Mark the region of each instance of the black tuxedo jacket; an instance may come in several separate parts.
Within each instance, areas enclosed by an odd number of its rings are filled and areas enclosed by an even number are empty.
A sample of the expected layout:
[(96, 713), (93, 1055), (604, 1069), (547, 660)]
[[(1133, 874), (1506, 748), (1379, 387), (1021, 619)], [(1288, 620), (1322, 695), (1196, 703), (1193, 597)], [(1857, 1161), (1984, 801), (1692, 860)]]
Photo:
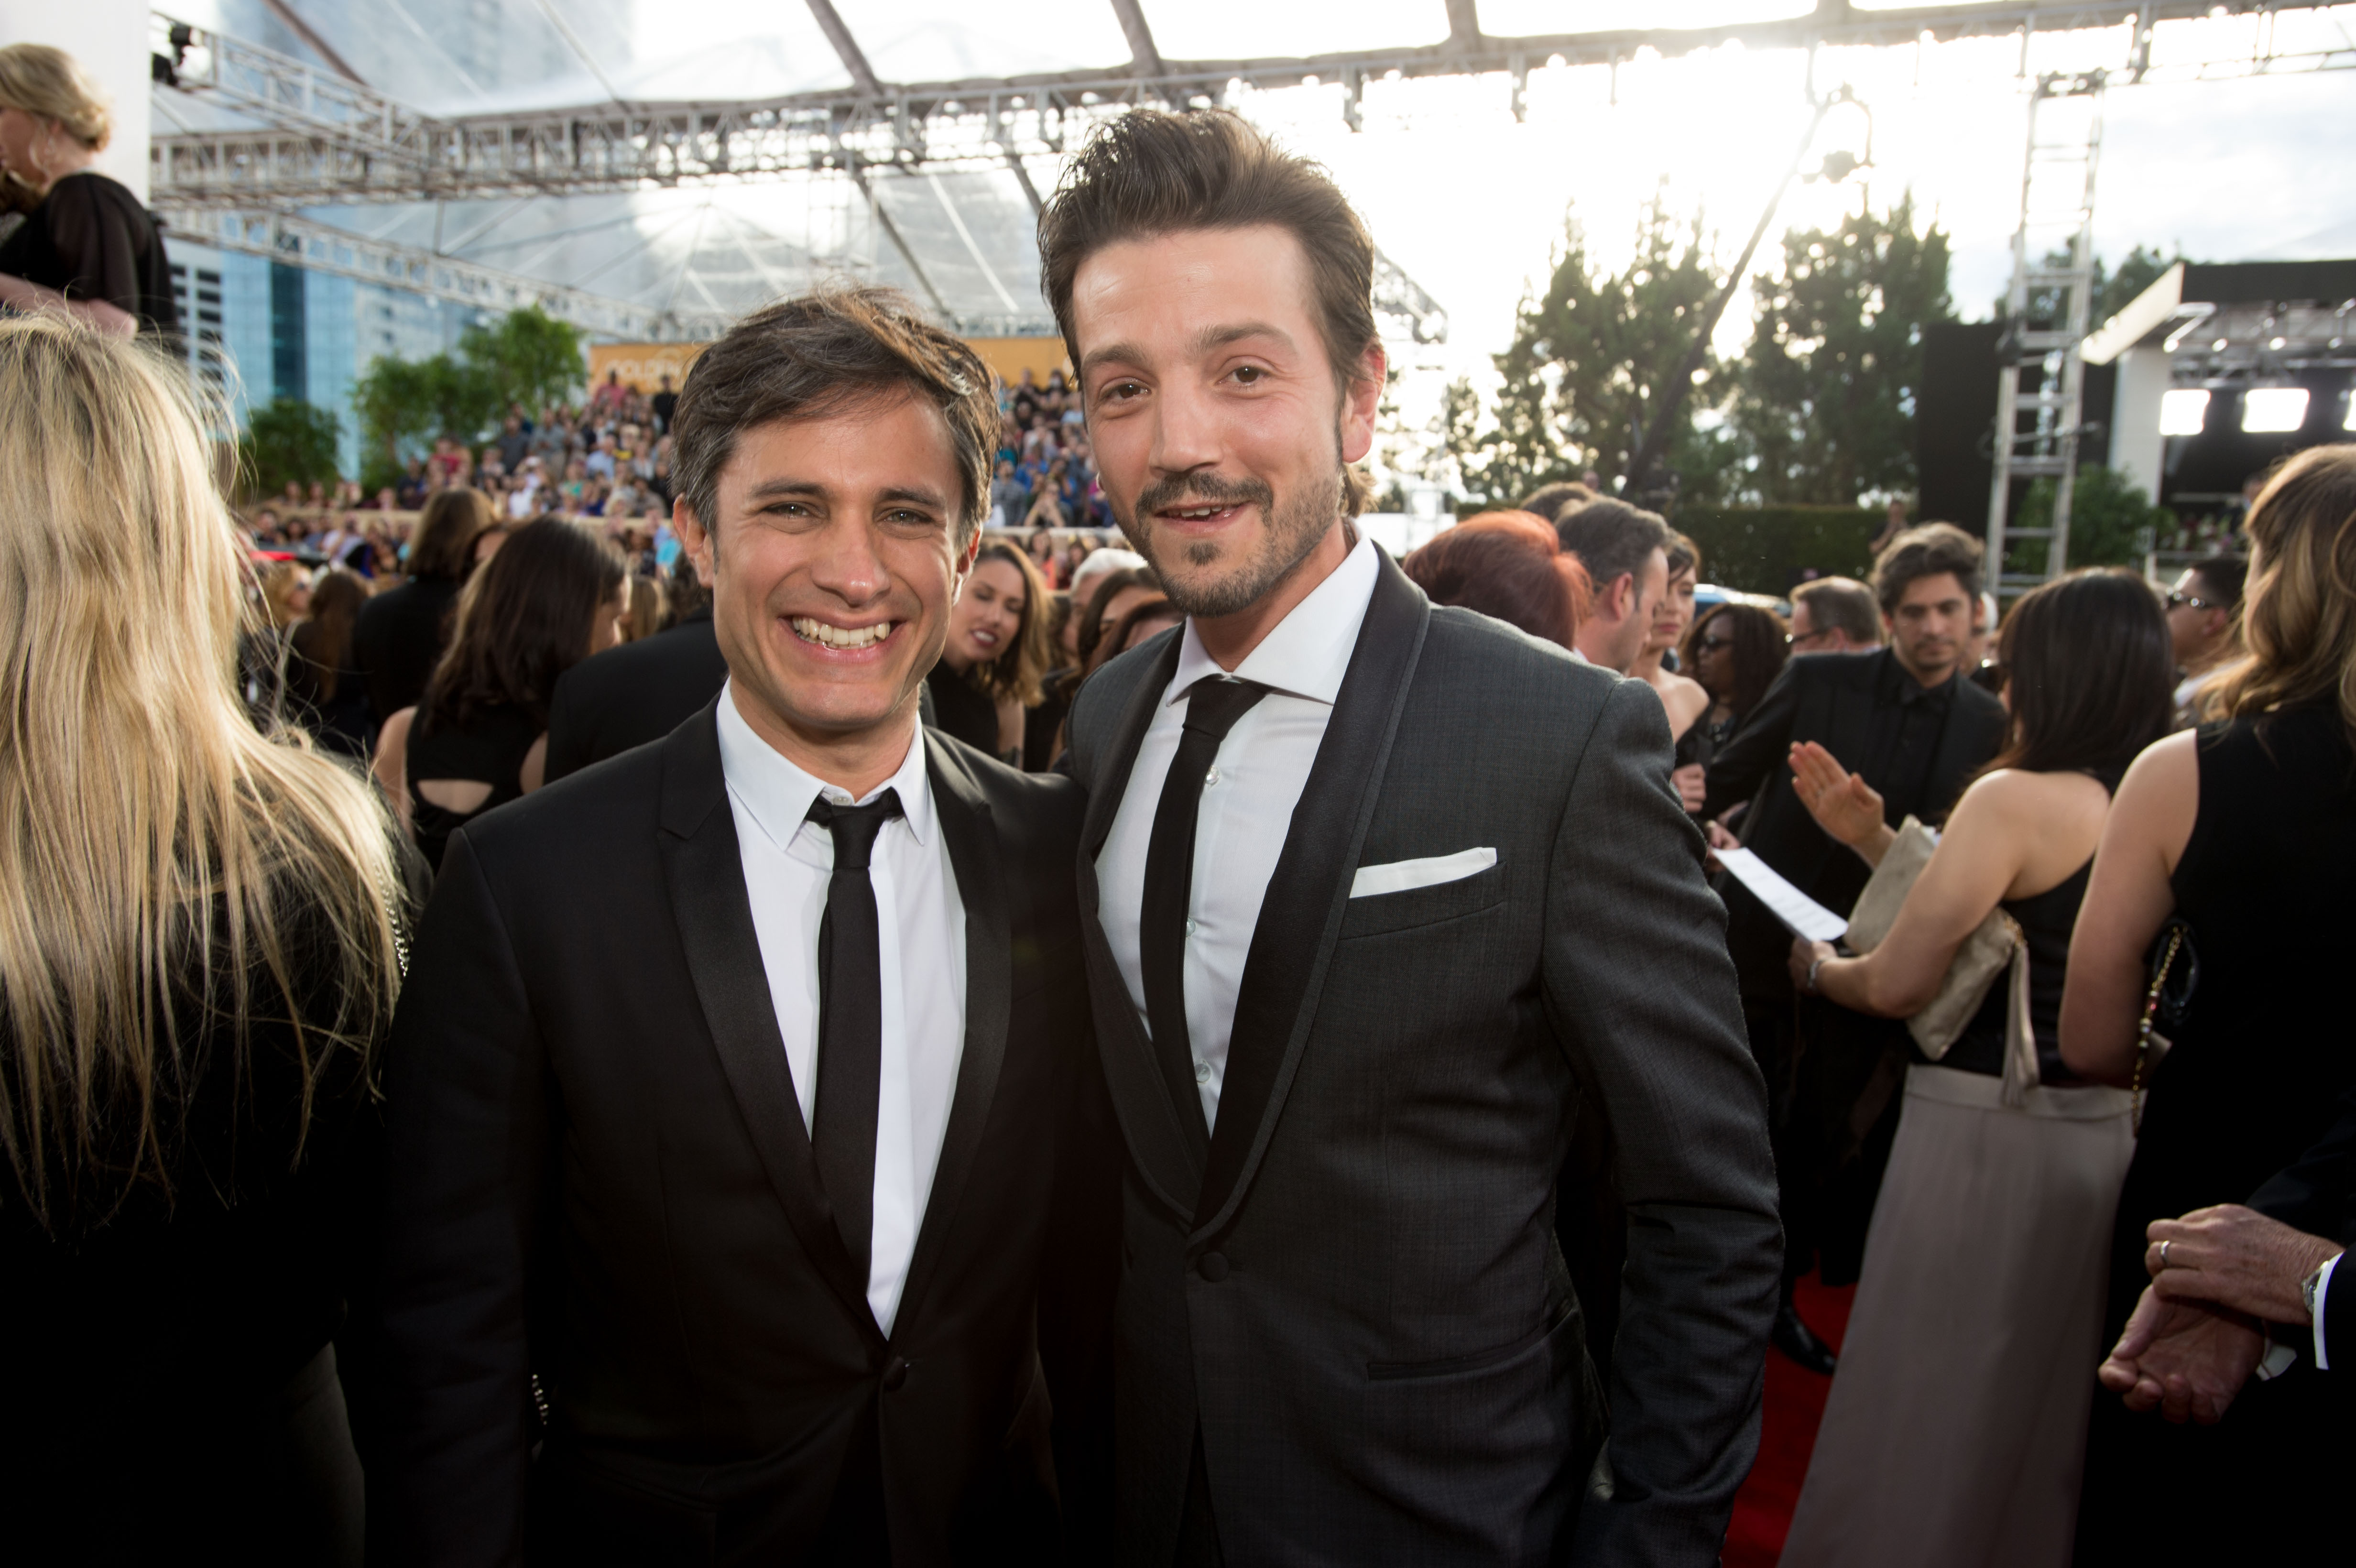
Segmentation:
[[(895, 1563), (1049, 1559), (1059, 1548), (1049, 1418), (1085, 1415), (1112, 1282), (1117, 1147), (1105, 1135), (1070, 875), (1081, 801), (1068, 780), (1023, 775), (926, 731), (929, 776), (967, 920), (967, 1033), (945, 1141), (893, 1334), (880, 1333), (831, 1214), (798, 1105), (751, 916), (711, 708), (669, 738), (489, 814), (454, 836), (422, 930), (385, 1064), (390, 1145), (384, 1284), (390, 1412), (368, 1510), (385, 1561), (408, 1563), (799, 1562), (824, 1522), (856, 1430), (876, 1443)], [(528, 1422), (537, 1382), (548, 1431), (535, 1464)]]
[(707, 608), (651, 637), (607, 651), (579, 663), (559, 679), (550, 705), (545, 778), (550, 783), (642, 744), (660, 740), (713, 700), (727, 678), (728, 667), (717, 643), (712, 612)]
[[(1825, 834), (1794, 794), (1788, 755), (1792, 744), (1814, 740), (1884, 796), (1887, 818), (1894, 827), (1910, 813), (1933, 822), (1944, 819), (1970, 774), (1994, 756), (2001, 746), (2007, 721), (2000, 701), (1969, 680), (1951, 678), (1947, 712), (1920, 796), (1907, 798), (1875, 765), (1877, 723), (1889, 722), (1889, 710), (1876, 711), (1876, 690), (1895, 667), (1895, 655), (1886, 649), (1795, 656), (1709, 765), (1704, 815), (1713, 818), (1739, 802), (1751, 803), (1738, 825), (1743, 844), (1801, 890), (1838, 914), (1849, 912), (1871, 874), (1862, 859)], [(1790, 935), (1780, 922), (1737, 883), (1727, 890), (1730, 945), (1746, 997), (1788, 998)]]
[[(1179, 1540), (1197, 1432), (1217, 1536), (1229, 1563), (1715, 1563), (1732, 1499), (1755, 1451), (1763, 1352), (1781, 1261), (1763, 1087), (1745, 1045), (1718, 902), (1700, 876), (1701, 840), (1669, 788), (1666, 719), (1655, 694), (1470, 611), (1437, 608), (1387, 560), (1265, 899), (1242, 979), (1215, 1136), (1205, 1136), (1183, 1057), (1165, 1062), (1141, 1022), (1098, 919), (1096, 864), (1178, 653), (1170, 633), (1108, 664), (1080, 690), (1071, 720), (1075, 773), (1092, 790), (1079, 865), (1090, 979), (1107, 1081), (1130, 1154), (1116, 1335), (1117, 1514), (1121, 1561), (1166, 1568)], [(1629, 1232), (1612, 1386), (1609, 1500), (1587, 1497), (1606, 1426), (1553, 1216), (1582, 1097), (1601, 1095)], [(1352, 898), (1357, 869), (1487, 848), (1496, 863), (1453, 880)]]

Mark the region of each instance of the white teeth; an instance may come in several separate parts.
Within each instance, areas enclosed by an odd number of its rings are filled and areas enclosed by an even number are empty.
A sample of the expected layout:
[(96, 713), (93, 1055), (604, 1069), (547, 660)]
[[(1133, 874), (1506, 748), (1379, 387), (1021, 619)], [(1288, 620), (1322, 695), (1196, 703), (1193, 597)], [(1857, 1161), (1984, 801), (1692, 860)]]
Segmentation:
[(796, 617), (791, 622), (793, 628), (803, 639), (840, 649), (855, 650), (872, 646), (886, 639), (891, 634), (894, 624), (888, 622), (854, 629), (836, 627), (809, 617)]

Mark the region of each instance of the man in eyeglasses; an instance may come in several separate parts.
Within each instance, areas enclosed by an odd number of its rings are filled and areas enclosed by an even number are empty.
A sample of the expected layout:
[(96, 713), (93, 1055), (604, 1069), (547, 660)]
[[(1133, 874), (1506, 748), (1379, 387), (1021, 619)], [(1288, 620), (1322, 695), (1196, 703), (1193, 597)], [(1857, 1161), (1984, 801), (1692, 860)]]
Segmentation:
[(1828, 577), (1804, 583), (1794, 591), (1788, 645), (1793, 655), (1873, 650), (1882, 642), (1879, 610), (1871, 588), (1846, 577)]
[(2246, 561), (2241, 557), (2219, 555), (2198, 561), (2182, 573), (2167, 597), (2167, 617), (2180, 679), (2175, 693), (2176, 728), (2184, 729), (2198, 724), (2198, 693), (2218, 668), (2240, 653), (2239, 613), (2246, 573)]

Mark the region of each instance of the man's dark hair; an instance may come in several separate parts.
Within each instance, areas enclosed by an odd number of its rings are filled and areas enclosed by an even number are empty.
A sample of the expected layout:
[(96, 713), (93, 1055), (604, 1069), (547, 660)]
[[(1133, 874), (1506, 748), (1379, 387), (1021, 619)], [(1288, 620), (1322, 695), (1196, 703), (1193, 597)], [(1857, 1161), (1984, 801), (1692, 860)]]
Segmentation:
[(1852, 645), (1871, 646), (1883, 641), (1883, 630), (1874, 592), (1862, 583), (1845, 577), (1828, 577), (1802, 583), (1792, 592), (1794, 603), (1808, 607), (1815, 631), (1838, 630), (1846, 632)]
[(741, 320), (692, 363), (680, 394), (672, 426), (674, 491), (706, 529), (716, 527), (716, 487), (740, 432), (778, 421), (825, 417), (910, 396), (924, 399), (941, 412), (948, 428), (960, 482), (958, 539), (969, 539), (986, 513), (991, 459), (995, 450), (999, 418), (990, 371), (959, 338), (926, 320), (904, 294), (884, 287), (824, 290), (773, 304)]
[(1976, 602), (1983, 590), (1982, 566), (1984, 552), (1982, 542), (1952, 523), (1933, 522), (1915, 526), (1900, 532), (1875, 560), (1871, 580), (1877, 601), (1885, 616), (1894, 613), (1909, 585), (1918, 579), (1953, 573), (1965, 599)]
[(1655, 549), (1666, 554), (1672, 535), (1662, 517), (1618, 499), (1601, 498), (1566, 513), (1556, 521), (1560, 548), (1576, 555), (1587, 571), (1600, 599), (1622, 574), (1640, 578), (1647, 560)]
[(474, 548), (478, 536), (497, 520), (488, 496), (472, 487), (453, 487), (435, 492), (427, 498), (411, 539), (406, 565), (411, 579), (464, 580), (472, 570)]
[(1519, 502), (1515, 509), (1532, 514), (1550, 523), (1555, 522), (1560, 514), (1576, 507), (1582, 507), (1597, 499), (1595, 493), (1583, 484), (1571, 481), (1559, 481), (1544, 485)]
[(2189, 570), (2210, 592), (2202, 597), (2214, 600), (2216, 607), (2231, 610), (2238, 608), (2243, 600), (2247, 572), (2247, 559), (2237, 555), (2214, 555), (2192, 563)]
[(2075, 571), (2022, 595), (2004, 620), (1998, 644), (2010, 715), (2007, 745), (1980, 773), (2009, 768), (2040, 773), (2088, 771), (2112, 785), (2138, 753), (2169, 731), (2176, 675), (2173, 647), (2163, 612), (2141, 576), (2123, 568)]
[(1077, 155), (1038, 222), (1043, 285), (1075, 366), (1083, 363), (1071, 313), (1076, 273), (1089, 256), (1113, 243), (1173, 233), (1274, 226), (1290, 232), (1307, 258), (1315, 294), (1320, 334), (1338, 387), (1359, 379), (1363, 356), (1379, 338), (1372, 305), (1373, 243), (1365, 226), (1322, 165), (1280, 150), (1261, 131), (1230, 111), (1213, 109), (1172, 112), (1139, 108), (1106, 123)]

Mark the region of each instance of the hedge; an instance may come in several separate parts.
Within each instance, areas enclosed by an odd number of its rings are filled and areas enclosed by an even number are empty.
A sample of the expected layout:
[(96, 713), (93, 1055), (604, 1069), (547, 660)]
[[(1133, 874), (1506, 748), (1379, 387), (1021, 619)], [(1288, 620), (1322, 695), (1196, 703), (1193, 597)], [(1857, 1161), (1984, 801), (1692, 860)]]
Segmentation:
[(1887, 521), (1886, 511), (1821, 506), (1791, 506), (1755, 507), (1686, 506), (1676, 509), (1672, 525), (1693, 539), (1702, 552), (1701, 581), (1743, 591), (1784, 598), (1807, 568), (1820, 574), (1865, 578), (1870, 568), (1869, 544)]

